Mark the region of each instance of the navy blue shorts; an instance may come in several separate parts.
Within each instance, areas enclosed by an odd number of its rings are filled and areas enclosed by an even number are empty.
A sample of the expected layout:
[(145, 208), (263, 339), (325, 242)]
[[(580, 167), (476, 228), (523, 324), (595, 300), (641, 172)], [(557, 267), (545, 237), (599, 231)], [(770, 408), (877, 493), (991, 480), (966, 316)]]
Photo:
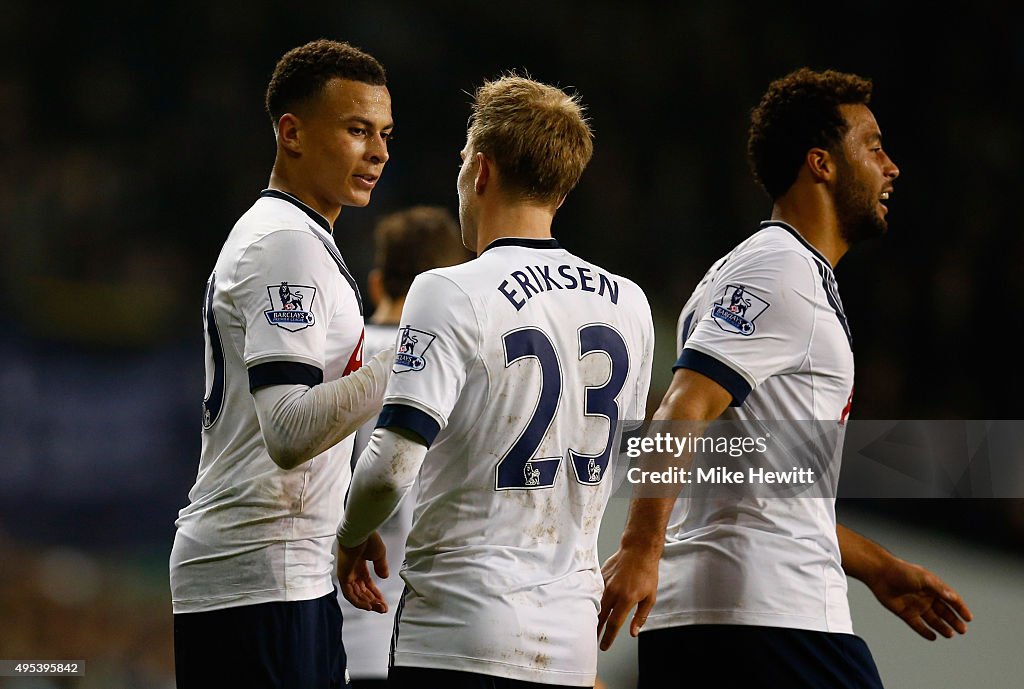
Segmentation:
[[(426, 688), (463, 689), (558, 689), (562, 685), (543, 684), (511, 679), (472, 672), (403, 666), (394, 666), (389, 669), (388, 685), (389, 689), (422, 689)], [(580, 689), (578, 686), (564, 689)]]
[(175, 671), (178, 689), (223, 689), (228, 686), (252, 689), (345, 689), (346, 657), (342, 642), (342, 614), (334, 592), (316, 600), (266, 603), (197, 613), (174, 614)]
[(350, 683), (352, 689), (389, 689), (388, 681), (385, 679), (361, 679), (353, 678)]
[(883, 685), (872, 657), (864, 641), (855, 635), (785, 628), (741, 625), (688, 625), (678, 627), (642, 632), (638, 641), (639, 678), (638, 689), (691, 686), (697, 673), (711, 678), (710, 685), (721, 687), (784, 687), (788, 689), (882, 689)]

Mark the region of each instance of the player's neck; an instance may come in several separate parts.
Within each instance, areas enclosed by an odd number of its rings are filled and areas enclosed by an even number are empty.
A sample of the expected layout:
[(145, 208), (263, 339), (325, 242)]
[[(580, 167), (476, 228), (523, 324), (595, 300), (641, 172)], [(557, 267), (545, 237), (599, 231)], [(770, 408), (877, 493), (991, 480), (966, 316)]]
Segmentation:
[(270, 177), (269, 188), (285, 192), (296, 197), (326, 219), (332, 228), (340, 214), (341, 207), (331, 205), (319, 197), (315, 192), (315, 185), (304, 182), (303, 176), (294, 170), (290, 170), (278, 160), (275, 164)]
[(390, 297), (384, 296), (377, 305), (370, 319), (370, 322), (377, 325), (399, 325), (405, 300), (404, 298), (392, 299)]
[(814, 195), (802, 194), (797, 190), (791, 189), (788, 193), (775, 201), (770, 219), (784, 222), (796, 229), (802, 237), (825, 257), (834, 268), (850, 247), (842, 237), (839, 227), (838, 219), (830, 198), (821, 199)]
[(539, 239), (551, 239), (551, 227), (553, 219), (553, 213), (550, 207), (519, 203), (517, 204), (497, 204), (484, 210), (481, 214), (477, 228), (477, 254), (481, 253), (489, 244), (498, 239), (506, 237), (517, 237)]

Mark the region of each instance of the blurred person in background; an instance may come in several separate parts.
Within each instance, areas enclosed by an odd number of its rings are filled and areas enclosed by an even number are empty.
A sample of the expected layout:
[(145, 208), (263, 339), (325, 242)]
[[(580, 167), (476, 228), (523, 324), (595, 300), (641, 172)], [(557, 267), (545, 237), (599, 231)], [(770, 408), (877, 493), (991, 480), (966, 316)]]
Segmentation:
[[(368, 277), (368, 292), (375, 311), (365, 327), (364, 356), (370, 356), (395, 345), (406, 295), (415, 277), (420, 273), (433, 268), (456, 265), (473, 257), (460, 242), (458, 225), (448, 210), (435, 206), (417, 206), (387, 215), (376, 224), (374, 232), (375, 251), (374, 266)], [(396, 609), (390, 606), (383, 615), (356, 608), (338, 595), (344, 618), (343, 637), (353, 689), (386, 686), (391, 641)], [(378, 531), (388, 552), (397, 556), (404, 552), (406, 539), (411, 525), (417, 490), (414, 485), (391, 516), (381, 525)], [(402, 596), (403, 582), (399, 576), (391, 576), (377, 583), (385, 600), (396, 602)], [(353, 466), (367, 443), (377, 421), (373, 418), (357, 431), (352, 458)]]
[[(704, 430), (715, 419), (756, 424), (771, 420), (845, 422), (852, 404), (854, 369), (852, 341), (832, 269), (853, 244), (886, 233), (888, 204), (899, 170), (882, 148), (881, 132), (869, 107), (872, 83), (853, 74), (802, 69), (773, 82), (752, 114), (748, 150), (754, 174), (774, 202), (770, 221), (710, 268), (679, 315), (679, 355), (672, 383), (653, 419), (687, 421)], [(965, 633), (971, 613), (957, 593), (931, 572), (901, 559), (836, 522), (834, 492), (826, 499), (736, 496), (723, 499), (659, 497), (633, 498), (618, 552), (605, 564), (606, 591), (601, 614), (606, 648), (637, 602), (630, 633), (638, 635), (640, 687), (677, 686), (680, 658), (715, 666), (716, 679), (726, 686), (882, 687), (877, 669), (865, 642), (853, 634), (847, 595), (847, 574), (863, 581), (880, 601), (926, 639)], [(775, 465), (787, 460), (782, 449), (764, 454)], [(838, 475), (839, 452), (833, 453), (829, 475)]]
[(288, 51), (277, 64), (266, 93), (266, 107), (276, 134), (277, 151), (269, 186), (229, 233), (207, 285), (205, 298), (206, 388), (199, 472), (187, 506), (180, 511), (170, 562), (177, 686), (183, 689), (226, 686), (274, 689), (320, 689), (346, 685), (345, 655), (341, 637), (342, 617), (333, 588), (333, 546), (351, 470), (352, 433), (379, 410), (391, 356), (383, 354), (362, 365), (363, 321), (361, 296), (331, 234), (343, 206), (366, 206), (385, 166), (393, 121), (384, 68), (375, 58), (346, 43), (318, 40)]

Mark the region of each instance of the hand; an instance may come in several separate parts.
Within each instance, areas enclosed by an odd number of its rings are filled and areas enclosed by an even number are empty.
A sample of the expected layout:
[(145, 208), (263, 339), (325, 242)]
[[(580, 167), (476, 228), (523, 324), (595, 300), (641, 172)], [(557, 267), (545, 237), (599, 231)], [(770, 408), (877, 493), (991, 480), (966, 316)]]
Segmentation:
[(374, 531), (365, 542), (349, 548), (339, 543), (337, 558), (337, 574), (342, 593), (347, 601), (357, 608), (382, 614), (387, 612), (388, 608), (386, 601), (371, 577), (367, 565), (367, 561), (372, 561), (375, 574), (380, 578), (387, 578), (389, 574), (386, 558), (386, 548), (378, 533)]
[(374, 371), (374, 378), (381, 381), (385, 387), (393, 373), (393, 366), (395, 359), (395, 353), (396, 349), (394, 343), (385, 349), (377, 353), (368, 360), (364, 362), (364, 366), (370, 366)]
[(637, 636), (655, 602), (657, 589), (660, 552), (648, 550), (626, 550), (621, 548), (606, 561), (602, 569), (605, 585), (598, 621), (597, 635), (601, 637), (600, 650), (608, 650), (633, 607), (638, 606), (630, 626), (630, 636)]
[(871, 584), (870, 588), (876, 597), (884, 606), (902, 619), (921, 636), (931, 641), (937, 639), (936, 632), (947, 638), (952, 638), (955, 631), (960, 634), (966, 633), (967, 627), (973, 616), (960, 596), (940, 578), (923, 567), (897, 559), (894, 564), (887, 566)]

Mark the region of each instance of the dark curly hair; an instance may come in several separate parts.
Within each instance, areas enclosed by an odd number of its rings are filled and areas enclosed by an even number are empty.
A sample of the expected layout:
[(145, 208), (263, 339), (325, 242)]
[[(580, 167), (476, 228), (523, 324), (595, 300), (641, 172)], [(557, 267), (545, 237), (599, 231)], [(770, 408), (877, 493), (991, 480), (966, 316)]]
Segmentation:
[(848, 126), (839, 110), (840, 105), (869, 103), (872, 90), (872, 81), (856, 75), (829, 70), (819, 72), (802, 68), (772, 82), (758, 105), (752, 110), (747, 149), (749, 163), (755, 178), (773, 200), (785, 194), (794, 182), (808, 150), (818, 147), (836, 153)]
[(281, 116), (320, 92), (326, 83), (334, 77), (379, 86), (386, 85), (386, 74), (384, 68), (374, 57), (347, 43), (323, 39), (319, 39), (290, 50), (281, 57), (276, 66), (266, 92), (265, 103), (266, 110), (275, 127)]

